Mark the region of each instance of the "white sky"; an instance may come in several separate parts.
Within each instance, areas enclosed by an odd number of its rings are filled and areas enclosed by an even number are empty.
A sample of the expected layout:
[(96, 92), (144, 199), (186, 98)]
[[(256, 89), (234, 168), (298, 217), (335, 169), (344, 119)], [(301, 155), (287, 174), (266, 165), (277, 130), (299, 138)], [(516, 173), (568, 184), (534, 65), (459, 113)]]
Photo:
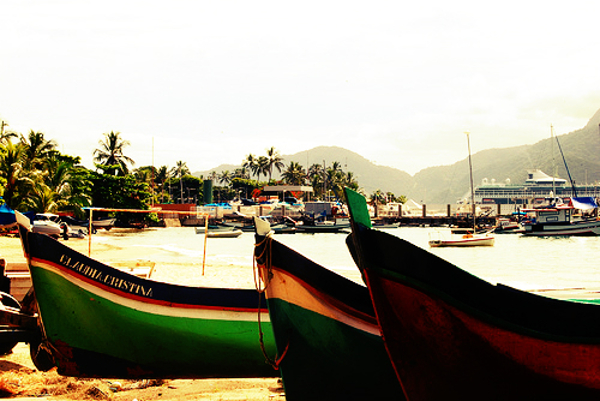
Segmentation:
[(186, 162), (191, 171), (209, 170), (223, 163), (241, 164), (247, 154), (264, 155), (271, 145), (285, 155), (323, 145), (337, 145), (356, 152), (378, 164), (391, 166), (413, 174), (424, 168), (453, 163), (466, 157), (465, 131), (470, 131), (472, 151), (534, 143), (550, 136), (550, 123), (560, 135), (583, 127), (600, 106), (599, 18), (600, 2), (480, 1), (244, 1), (153, 1), (38, 1), (8, 0), (0, 3), (0, 118), (9, 123), (9, 129), (26, 134), (33, 129), (58, 142), (62, 153), (81, 156), (86, 166), (92, 167), (92, 155), (104, 133), (117, 130), (132, 144), (125, 151), (139, 165), (174, 166), (179, 159)]

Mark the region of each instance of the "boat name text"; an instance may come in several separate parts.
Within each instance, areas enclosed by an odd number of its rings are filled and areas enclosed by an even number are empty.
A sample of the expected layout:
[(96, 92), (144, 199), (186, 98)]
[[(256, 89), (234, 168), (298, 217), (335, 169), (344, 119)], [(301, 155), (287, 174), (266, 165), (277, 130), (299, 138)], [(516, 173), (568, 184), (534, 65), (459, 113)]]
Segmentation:
[(152, 287), (149, 288), (144, 286), (103, 272), (79, 261), (71, 259), (71, 257), (63, 254), (60, 258), (60, 263), (66, 267), (94, 280), (102, 283), (114, 288), (134, 294), (146, 297), (153, 297), (153, 291)]

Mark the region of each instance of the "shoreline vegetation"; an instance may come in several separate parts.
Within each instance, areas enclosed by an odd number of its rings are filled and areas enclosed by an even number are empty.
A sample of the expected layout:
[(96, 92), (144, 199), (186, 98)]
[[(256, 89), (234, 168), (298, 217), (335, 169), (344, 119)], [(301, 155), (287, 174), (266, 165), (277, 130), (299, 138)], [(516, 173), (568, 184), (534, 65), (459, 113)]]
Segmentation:
[[(112, 400), (117, 401), (170, 400), (177, 401), (200, 400), (286, 400), (280, 380), (273, 378), (221, 379), (195, 379), (145, 380), (137, 381), (117, 379), (91, 379), (66, 377), (58, 375), (55, 368), (47, 372), (36, 371), (29, 355), (29, 344), (19, 343), (9, 355), (0, 356), (0, 398), (29, 399), (40, 397), (50, 400)], [(206, 285), (217, 286), (231, 285), (254, 288), (252, 270), (251, 266), (239, 266), (220, 264), (211, 264), (207, 272), (215, 272), (206, 276)], [(135, 251), (98, 241), (92, 243), (92, 257), (101, 261), (118, 260), (134, 260), (139, 254)], [(26, 263), (19, 237), (0, 236), (0, 258), (4, 258), (8, 263)], [(73, 239), (63, 243), (87, 255), (89, 243), (87, 239)], [(143, 255), (151, 259), (154, 254)]]
[[(63, 155), (58, 149), (58, 143), (54, 140), (45, 138), (43, 133), (31, 130), (27, 135), (1, 130), (0, 135), (0, 204), (4, 203), (11, 209), (23, 212), (69, 214), (78, 219), (86, 218), (86, 208), (91, 207), (120, 210), (148, 210), (152, 204), (211, 204), (251, 198), (257, 201), (272, 194), (262, 192), (265, 185), (309, 186), (312, 200), (325, 200), (342, 199), (344, 186), (359, 191), (359, 184), (353, 173), (345, 170), (340, 162), (334, 161), (328, 166), (325, 161), (307, 166), (292, 161), (286, 166), (283, 158), (274, 147), (266, 148), (266, 155), (256, 156), (250, 152), (235, 171), (212, 172), (205, 177), (194, 177), (184, 161), (176, 161), (174, 167), (164, 166), (143, 166), (134, 168), (135, 162), (125, 154), (130, 143), (122, 137), (120, 132), (104, 133), (97, 149), (93, 150), (95, 166), (90, 169), (82, 165), (81, 156)], [(141, 213), (111, 212), (117, 219), (117, 227), (132, 227), (163, 224), (158, 215)], [(377, 203), (406, 199), (377, 189), (370, 198)], [(303, 198), (303, 192), (290, 192), (289, 197)], [(280, 173), (282, 179), (272, 179), (273, 173)], [(7, 125), (3, 120), (2, 129)]]

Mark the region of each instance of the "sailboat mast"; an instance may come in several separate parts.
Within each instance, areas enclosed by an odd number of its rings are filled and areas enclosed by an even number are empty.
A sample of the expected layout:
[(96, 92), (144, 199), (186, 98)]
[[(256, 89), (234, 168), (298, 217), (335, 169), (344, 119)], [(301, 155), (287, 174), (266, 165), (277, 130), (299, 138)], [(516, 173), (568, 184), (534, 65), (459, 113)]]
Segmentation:
[(551, 146), (552, 162), (553, 166), (552, 177), (552, 198), (551, 202), (554, 203), (554, 199), (556, 198), (555, 179), (555, 177), (557, 174), (555, 161), (554, 156), (554, 139), (553, 128), (552, 123), (550, 127), (551, 129)]
[(471, 152), (470, 143), (469, 132), (465, 132), (466, 136), (467, 136), (468, 150), (468, 156), (470, 176), (471, 201), (472, 205), (473, 228), (474, 232), (472, 233), (475, 234), (476, 230), (476, 217), (475, 215), (476, 209), (474, 197), (474, 193), (473, 174), (472, 167)]
[(571, 186), (572, 190), (572, 195), (573, 197), (577, 197), (577, 193), (576, 188), (571, 176), (570, 171), (565, 158), (562, 148), (558, 139), (558, 137), (556, 137), (556, 141), (566, 170)]

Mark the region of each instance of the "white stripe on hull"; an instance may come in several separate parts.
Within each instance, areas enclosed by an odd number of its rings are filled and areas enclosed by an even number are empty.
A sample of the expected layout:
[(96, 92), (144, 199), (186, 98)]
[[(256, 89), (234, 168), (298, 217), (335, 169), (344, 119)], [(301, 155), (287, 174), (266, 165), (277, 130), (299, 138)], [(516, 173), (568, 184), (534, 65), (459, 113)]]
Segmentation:
[(272, 276), (266, 288), (267, 298), (276, 298), (329, 318), (334, 319), (354, 328), (379, 336), (380, 333), (378, 325), (369, 323), (358, 319), (336, 308), (324, 299), (320, 297), (300, 282), (293, 276), (282, 271), (273, 269)]
[[(50, 264), (37, 261), (32, 263), (37, 267), (60, 276), (74, 285), (79, 287), (91, 293), (100, 298), (103, 298), (116, 304), (142, 312), (157, 315), (175, 317), (198, 319), (238, 321), (257, 321), (257, 311), (248, 312), (213, 309), (209, 309), (202, 307), (192, 308), (188, 308), (150, 303), (120, 296), (111, 292), (98, 287), (64, 272)], [(261, 314), (261, 321), (266, 322), (271, 322), (267, 313)], [(258, 304), (258, 294), (257, 292), (257, 306)]]

